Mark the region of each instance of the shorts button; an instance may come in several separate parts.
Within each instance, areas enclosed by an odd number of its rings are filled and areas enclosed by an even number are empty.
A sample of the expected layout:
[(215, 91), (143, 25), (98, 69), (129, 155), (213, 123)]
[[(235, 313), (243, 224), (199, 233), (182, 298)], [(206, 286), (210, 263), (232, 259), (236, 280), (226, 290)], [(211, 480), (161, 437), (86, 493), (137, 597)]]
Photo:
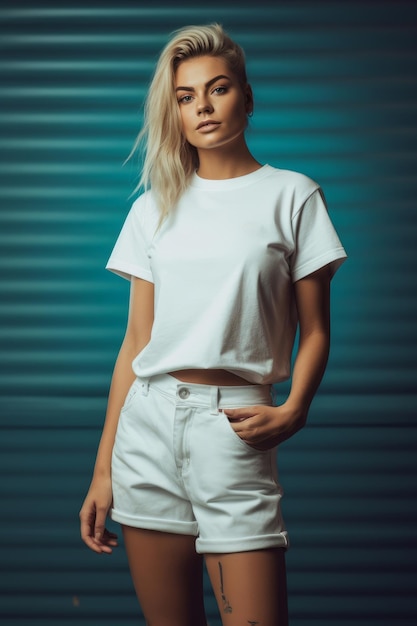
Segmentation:
[(188, 398), (190, 394), (190, 392), (187, 388), (183, 387), (181, 387), (178, 392), (179, 397), (184, 400)]

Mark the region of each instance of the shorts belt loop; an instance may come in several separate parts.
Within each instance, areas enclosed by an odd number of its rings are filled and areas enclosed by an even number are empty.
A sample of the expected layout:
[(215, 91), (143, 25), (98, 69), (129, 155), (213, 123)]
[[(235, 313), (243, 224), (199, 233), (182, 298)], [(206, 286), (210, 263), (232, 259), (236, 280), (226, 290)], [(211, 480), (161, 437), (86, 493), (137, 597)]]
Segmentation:
[(217, 415), (219, 411), (218, 412), (219, 398), (219, 388), (216, 386), (211, 386), (210, 391), (210, 414), (215, 415)]
[(147, 396), (149, 391), (149, 379), (142, 379), (141, 384), (141, 393), (143, 396)]

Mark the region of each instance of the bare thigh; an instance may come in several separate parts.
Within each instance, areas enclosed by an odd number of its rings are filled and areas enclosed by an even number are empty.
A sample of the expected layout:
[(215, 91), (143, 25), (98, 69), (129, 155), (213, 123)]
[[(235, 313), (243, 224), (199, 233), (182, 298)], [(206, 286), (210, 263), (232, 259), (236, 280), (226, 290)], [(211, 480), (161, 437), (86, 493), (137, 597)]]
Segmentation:
[(206, 564), (224, 626), (288, 626), (287, 596), (285, 554), (283, 548), (271, 549), (236, 553), (232, 554), (206, 554)]
[(134, 528), (123, 526), (123, 534), (132, 578), (138, 599), (147, 622), (151, 626), (206, 626), (206, 620), (204, 615), (202, 557), (195, 552), (195, 537)]

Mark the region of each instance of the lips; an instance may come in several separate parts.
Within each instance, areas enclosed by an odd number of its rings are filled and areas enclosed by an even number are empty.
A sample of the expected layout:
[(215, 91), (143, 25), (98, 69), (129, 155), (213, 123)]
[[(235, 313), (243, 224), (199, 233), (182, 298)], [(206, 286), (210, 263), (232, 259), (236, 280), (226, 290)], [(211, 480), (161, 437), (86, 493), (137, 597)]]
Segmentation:
[(196, 130), (199, 130), (205, 127), (211, 127), (218, 126), (220, 123), (213, 120), (206, 120), (202, 122), (197, 126)]

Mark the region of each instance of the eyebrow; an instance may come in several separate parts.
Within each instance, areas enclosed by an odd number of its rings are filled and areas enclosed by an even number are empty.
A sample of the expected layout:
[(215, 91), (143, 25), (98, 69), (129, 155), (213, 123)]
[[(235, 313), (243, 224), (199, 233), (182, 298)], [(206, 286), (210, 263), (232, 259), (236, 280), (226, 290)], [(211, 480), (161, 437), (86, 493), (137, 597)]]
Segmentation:
[[(228, 76), (221, 74), (217, 76), (208, 81), (205, 85), (205, 87), (209, 87), (217, 81), (221, 79), (231, 80)], [(189, 91), (193, 92), (196, 90), (192, 87), (183, 86), (179, 86), (175, 88), (176, 93), (178, 91)]]

